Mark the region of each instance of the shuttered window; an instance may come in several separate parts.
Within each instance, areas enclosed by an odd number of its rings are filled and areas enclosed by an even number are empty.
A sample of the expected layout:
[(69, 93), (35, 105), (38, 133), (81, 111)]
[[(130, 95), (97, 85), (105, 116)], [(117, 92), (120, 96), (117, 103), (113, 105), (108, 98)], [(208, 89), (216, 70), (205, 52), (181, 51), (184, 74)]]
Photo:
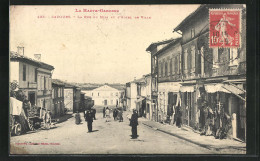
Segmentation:
[(218, 48), (213, 48), (213, 68), (218, 68), (219, 59)]
[(170, 69), (169, 67), (170, 71), (170, 75), (173, 75), (173, 72), (172, 68), (173, 64), (172, 66), (173, 62), (172, 64), (172, 57), (170, 60)]
[(230, 59), (230, 66), (233, 66), (238, 65), (238, 55), (237, 48), (231, 48), (230, 51), (230, 55), (229, 53), (230, 57), (229, 56)]
[(191, 71), (193, 71), (194, 73), (195, 69), (195, 64), (196, 60), (195, 62), (196, 57), (195, 52), (196, 54), (195, 47), (196, 46), (192, 46), (191, 49)]
[(188, 55), (187, 48), (184, 52), (184, 69), (187, 70), (188, 68)]
[(167, 77), (168, 72), (168, 68), (167, 61), (165, 63), (165, 76)]
[(26, 81), (26, 65), (23, 65), (23, 81)]

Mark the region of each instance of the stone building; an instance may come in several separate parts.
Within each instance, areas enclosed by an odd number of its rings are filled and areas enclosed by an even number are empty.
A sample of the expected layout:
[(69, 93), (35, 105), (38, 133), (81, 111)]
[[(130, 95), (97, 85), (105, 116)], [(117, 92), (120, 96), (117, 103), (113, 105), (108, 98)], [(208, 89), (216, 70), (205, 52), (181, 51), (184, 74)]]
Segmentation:
[(16, 81), (18, 82), (19, 88), (19, 89), (23, 91), (29, 101), (30, 101), (31, 105), (36, 106), (43, 108), (47, 110), (51, 110), (52, 102), (52, 73), (54, 69), (55, 68), (51, 65), (44, 63), (39, 60), (36, 60), (23, 55), (25, 54), (23, 53), (19, 53), (10, 51), (10, 80), (11, 82)]

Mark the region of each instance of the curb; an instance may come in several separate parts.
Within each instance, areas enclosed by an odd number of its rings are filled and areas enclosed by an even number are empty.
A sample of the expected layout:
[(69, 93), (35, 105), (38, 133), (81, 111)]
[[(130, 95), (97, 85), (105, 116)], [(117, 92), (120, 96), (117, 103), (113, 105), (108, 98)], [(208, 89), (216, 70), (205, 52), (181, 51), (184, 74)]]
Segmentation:
[[(215, 150), (211, 148), (207, 145), (198, 143), (183, 137), (172, 133), (168, 132), (167, 131), (156, 128), (156, 130), (163, 132), (170, 135), (174, 136), (178, 138), (194, 144), (200, 146), (209, 150)], [(152, 126), (148, 125), (144, 123), (142, 123), (142, 124), (151, 128), (155, 128)]]
[[(165, 133), (178, 138), (186, 141), (199, 146), (207, 149), (210, 150), (218, 151), (222, 149), (226, 149), (225, 148), (217, 147), (213, 147), (209, 145), (202, 144), (191, 140), (181, 136), (167, 131), (157, 128), (154, 127), (146, 124), (142, 122), (142, 124), (155, 130), (157, 130), (161, 132)], [(232, 148), (237, 150), (241, 150), (241, 148), (246, 148), (244, 147), (230, 147), (227, 149)]]

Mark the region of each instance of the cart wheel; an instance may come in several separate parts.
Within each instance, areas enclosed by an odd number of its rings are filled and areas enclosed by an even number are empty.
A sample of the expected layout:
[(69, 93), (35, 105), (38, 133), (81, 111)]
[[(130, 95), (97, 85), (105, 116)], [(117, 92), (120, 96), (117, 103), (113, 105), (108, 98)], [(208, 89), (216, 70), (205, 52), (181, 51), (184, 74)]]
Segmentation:
[(15, 131), (14, 129), (15, 135), (17, 135), (17, 136), (21, 134), (21, 124), (19, 123), (18, 122), (15, 126)]

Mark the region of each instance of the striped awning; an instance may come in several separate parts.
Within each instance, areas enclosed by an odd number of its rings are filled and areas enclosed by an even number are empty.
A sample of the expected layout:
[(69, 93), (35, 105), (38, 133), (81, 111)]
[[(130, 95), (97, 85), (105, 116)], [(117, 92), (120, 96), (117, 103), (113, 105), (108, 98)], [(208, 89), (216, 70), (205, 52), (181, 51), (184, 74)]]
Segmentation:
[(233, 93), (238, 95), (240, 94), (244, 94), (244, 92), (245, 91), (241, 90), (240, 89), (228, 84), (222, 84), (218, 83), (220, 84), (207, 84), (203, 85), (205, 86), (205, 89), (207, 92), (208, 93), (222, 92), (227, 93)]

